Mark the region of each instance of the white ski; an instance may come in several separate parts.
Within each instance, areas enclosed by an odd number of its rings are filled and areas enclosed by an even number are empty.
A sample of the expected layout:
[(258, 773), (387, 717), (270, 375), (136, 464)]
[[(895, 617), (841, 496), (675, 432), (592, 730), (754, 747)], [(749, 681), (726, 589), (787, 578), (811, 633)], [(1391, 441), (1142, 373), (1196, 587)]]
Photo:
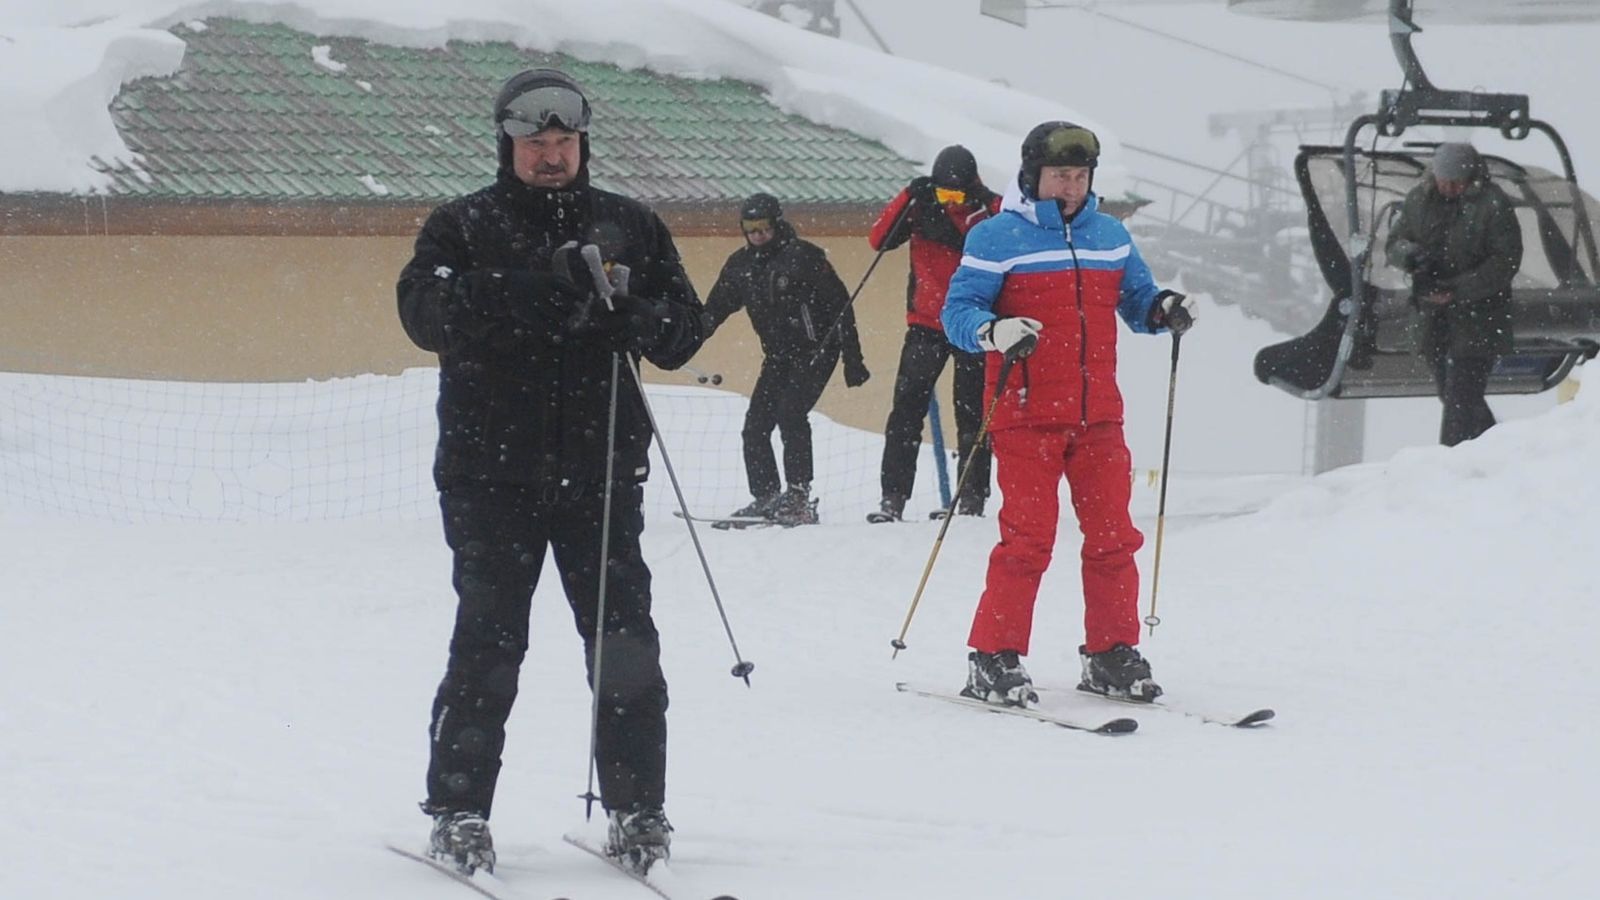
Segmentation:
[(482, 872), (469, 875), (450, 865), (435, 859), (425, 854), (417, 853), (392, 844), (385, 844), (386, 848), (392, 852), (406, 858), (423, 864), (429, 867), (484, 897), (494, 900), (509, 900), (508, 896), (498, 892), (482, 882), (495, 880), (491, 873)]
[[(604, 849), (583, 836), (575, 833), (564, 835), (563, 840), (609, 865), (621, 873), (632, 879), (665, 900), (674, 900), (668, 889), (674, 886), (665, 862), (658, 862), (653, 865), (648, 873), (641, 873), (625, 864), (619, 859), (606, 853)], [(680, 896), (684, 895), (680, 890)]]
[(895, 684), (898, 691), (940, 700), (948, 703), (993, 713), (1020, 716), (1056, 725), (1064, 728), (1098, 734), (1114, 735), (1131, 733), (1137, 729), (1138, 721), (1128, 718), (1115, 718), (1097, 724), (1058, 716), (1031, 708), (993, 704), (962, 696), (956, 693), (923, 689), (902, 682)]
[[(1206, 723), (1236, 728), (1255, 728), (1274, 718), (1276, 714), (1273, 708), (1259, 708), (1243, 714), (1235, 713), (1212, 713), (1189, 708), (1187, 704), (1171, 702), (1164, 698), (1150, 702), (1117, 698), (1078, 687), (1071, 693), (1117, 704), (1159, 710), (1196, 719)], [(1044, 693), (1066, 694), (1065, 689), (1045, 688)]]

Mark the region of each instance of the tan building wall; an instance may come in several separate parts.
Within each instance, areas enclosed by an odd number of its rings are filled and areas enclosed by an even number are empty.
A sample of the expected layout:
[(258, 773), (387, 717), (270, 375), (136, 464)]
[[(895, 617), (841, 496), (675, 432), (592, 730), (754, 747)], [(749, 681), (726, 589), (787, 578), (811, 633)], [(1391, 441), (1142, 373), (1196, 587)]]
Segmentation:
[[(410, 237), (112, 236), (0, 236), (0, 370), (149, 379), (237, 382), (299, 381), (367, 373), (394, 374), (407, 367), (435, 365), (434, 357), (415, 348), (402, 332), (395, 314), (394, 278), (411, 253)], [(873, 377), (864, 387), (847, 391), (838, 372), (819, 405), (819, 411), (846, 424), (881, 432), (888, 410), (905, 322), (906, 250), (888, 253), (856, 302), (864, 349)], [(743, 314), (727, 322), (690, 364), (724, 376), (723, 388), (749, 394), (759, 367), (759, 346)], [(678, 241), (693, 283), (704, 297), (728, 255), (740, 245), (738, 237), (682, 237)], [(862, 237), (818, 237), (847, 286), (853, 290), (875, 255)], [(647, 369), (647, 380), (693, 385), (693, 377)], [(944, 421), (953, 432), (946, 374), (941, 392)]]

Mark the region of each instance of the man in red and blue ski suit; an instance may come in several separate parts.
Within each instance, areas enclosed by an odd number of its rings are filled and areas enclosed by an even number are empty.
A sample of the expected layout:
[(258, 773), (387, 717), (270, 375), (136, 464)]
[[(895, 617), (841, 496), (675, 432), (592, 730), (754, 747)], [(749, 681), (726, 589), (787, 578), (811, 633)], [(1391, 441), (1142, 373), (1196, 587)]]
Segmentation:
[[(1160, 693), (1136, 647), (1139, 637), (1137, 552), (1144, 540), (1130, 518), (1131, 456), (1123, 433), (1123, 404), (1116, 380), (1117, 315), (1139, 334), (1186, 330), (1192, 319), (1180, 293), (1159, 290), (1123, 223), (1100, 211), (1091, 184), (1100, 144), (1091, 131), (1070, 123), (1048, 122), (1034, 129), (1023, 144), (1021, 172), (1004, 196), (1001, 213), (971, 229), (941, 319), (952, 345), (967, 351), (988, 350), (986, 408), (993, 410), (989, 427), (1003, 504), (999, 517), (1000, 540), (991, 554), (985, 588), (971, 627), (967, 695), (992, 702), (1024, 705), (1037, 700), (1019, 657), (1028, 653), (1034, 605), (1043, 573), (1051, 561), (1058, 523), (1060, 478), (1066, 477), (1082, 535), (1082, 581), (1085, 607), (1084, 688), (1126, 699), (1153, 700)], [(1030, 336), (1037, 342), (1030, 355), (1016, 360), (1001, 384), (1002, 354), (1018, 349)]]

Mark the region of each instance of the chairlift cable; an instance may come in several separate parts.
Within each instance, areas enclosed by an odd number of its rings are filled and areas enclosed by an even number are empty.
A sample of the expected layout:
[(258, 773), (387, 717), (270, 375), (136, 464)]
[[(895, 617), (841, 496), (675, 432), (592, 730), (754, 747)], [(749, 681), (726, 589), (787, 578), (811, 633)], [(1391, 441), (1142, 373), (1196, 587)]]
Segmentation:
[[(1201, 50), (1256, 68), (1337, 94), (1341, 89), (1337, 86), (1318, 81), (1314, 79), (1193, 40), (1119, 17), (1097, 9), (1095, 3), (1091, 2), (1083, 5), (1072, 7), (1119, 24)], [(1034, 8), (1053, 8), (1053, 5), (1042, 5)]]

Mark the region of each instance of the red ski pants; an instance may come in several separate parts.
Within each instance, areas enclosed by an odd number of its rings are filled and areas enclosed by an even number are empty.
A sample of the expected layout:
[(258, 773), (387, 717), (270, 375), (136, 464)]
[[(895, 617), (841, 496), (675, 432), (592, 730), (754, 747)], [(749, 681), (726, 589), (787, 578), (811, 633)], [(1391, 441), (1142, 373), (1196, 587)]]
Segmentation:
[(1144, 540), (1130, 518), (1131, 456), (1118, 421), (1081, 426), (1016, 427), (991, 434), (1003, 505), (999, 514), (1000, 540), (991, 553), (985, 588), (972, 624), (968, 645), (977, 650), (992, 653), (1008, 649), (1028, 654), (1034, 607), (1042, 577), (1051, 560), (1059, 521), (1059, 482), (1065, 474), (1083, 539), (1081, 554), (1086, 646), (1090, 653), (1105, 651), (1118, 642), (1136, 646), (1139, 638), (1137, 552)]

